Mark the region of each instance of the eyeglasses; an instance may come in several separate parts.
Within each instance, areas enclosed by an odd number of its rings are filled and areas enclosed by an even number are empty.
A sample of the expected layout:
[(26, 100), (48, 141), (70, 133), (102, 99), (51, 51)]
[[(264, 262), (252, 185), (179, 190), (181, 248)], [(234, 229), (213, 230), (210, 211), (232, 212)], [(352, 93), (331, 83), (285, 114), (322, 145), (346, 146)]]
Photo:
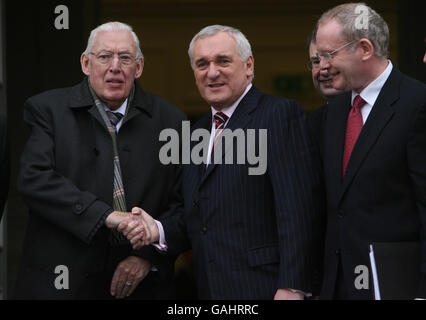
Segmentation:
[(320, 60), (321, 62), (321, 57), (325, 58), (329, 63), (337, 53), (342, 49), (348, 46), (356, 41), (357, 40), (353, 40), (334, 50), (330, 52), (317, 52), (317, 55), (309, 60), (306, 65), (309, 70), (313, 70), (319, 68)]
[[(116, 53), (106, 51), (102, 51), (98, 53), (89, 52), (91, 53), (88, 53), (94, 55), (99, 63), (103, 64), (107, 64), (111, 63), (114, 58), (115, 54)], [(117, 54), (121, 65), (131, 65), (134, 61), (138, 60), (137, 59), (129, 54), (123, 53), (119, 54)]]

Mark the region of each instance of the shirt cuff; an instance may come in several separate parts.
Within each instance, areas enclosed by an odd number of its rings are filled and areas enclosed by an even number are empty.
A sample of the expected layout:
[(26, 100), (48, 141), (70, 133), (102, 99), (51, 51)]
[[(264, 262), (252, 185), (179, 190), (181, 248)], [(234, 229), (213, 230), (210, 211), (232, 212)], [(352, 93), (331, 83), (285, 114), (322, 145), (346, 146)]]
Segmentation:
[(160, 242), (151, 244), (156, 248), (161, 251), (167, 251), (168, 248), (167, 245), (166, 241), (163, 227), (160, 221), (154, 220), (157, 225), (159, 232), (159, 241)]

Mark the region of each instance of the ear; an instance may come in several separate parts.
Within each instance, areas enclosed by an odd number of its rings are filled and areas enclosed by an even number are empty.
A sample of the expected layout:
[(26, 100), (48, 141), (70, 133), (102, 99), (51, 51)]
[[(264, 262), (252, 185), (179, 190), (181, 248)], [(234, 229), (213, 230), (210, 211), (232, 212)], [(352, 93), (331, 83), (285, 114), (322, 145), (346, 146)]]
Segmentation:
[(141, 57), (137, 63), (135, 75), (135, 79), (139, 78), (141, 75), (143, 71), (144, 65), (144, 59), (142, 58)]
[(81, 56), (80, 63), (81, 61), (81, 66), (83, 73), (87, 75), (88, 77), (90, 74), (89, 62), (89, 58), (84, 52)]
[(246, 67), (246, 73), (247, 77), (252, 77), (254, 72), (254, 60), (253, 56), (249, 56), (249, 57), (245, 63)]
[(359, 40), (359, 47), (361, 51), (361, 59), (364, 61), (370, 59), (373, 55), (374, 57), (375, 51), (374, 46), (371, 42), (371, 41), (365, 38), (363, 38)]

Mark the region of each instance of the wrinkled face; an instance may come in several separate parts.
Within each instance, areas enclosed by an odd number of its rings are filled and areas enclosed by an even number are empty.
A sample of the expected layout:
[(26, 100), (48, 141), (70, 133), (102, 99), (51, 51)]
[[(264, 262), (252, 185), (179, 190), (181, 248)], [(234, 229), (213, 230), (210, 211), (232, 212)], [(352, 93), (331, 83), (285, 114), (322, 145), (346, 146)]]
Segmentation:
[[(361, 73), (361, 58), (358, 50), (350, 51), (348, 46), (338, 51), (330, 61), (322, 57), (319, 67), (320, 77), (329, 77), (333, 88), (344, 91), (349, 90), (357, 90), (362, 87), (364, 80), (365, 80)], [(317, 52), (331, 52), (347, 43), (343, 36), (341, 24), (337, 20), (333, 19), (325, 22), (319, 26), (316, 36), (316, 40)]]
[[(312, 78), (314, 86), (326, 100), (330, 100), (334, 97), (342, 92), (341, 90), (338, 90), (333, 87), (333, 80), (326, 70), (320, 75), (320, 70), (319, 65), (313, 65), (313, 69), (311, 70), (312, 74)], [(311, 42), (309, 49), (309, 57), (311, 60), (316, 58), (317, 47), (315, 43)]]
[(226, 32), (220, 32), (212, 36), (198, 39), (193, 46), (194, 72), (197, 87), (203, 99), (217, 110), (229, 107), (241, 96), (252, 79), (254, 67), (254, 60), (251, 55), (244, 63), (241, 59), (237, 51), (237, 47), (235, 39)]
[[(106, 104), (111, 110), (118, 109), (128, 96), (133, 85), (134, 80), (142, 75), (143, 65), (143, 59), (135, 60), (136, 54), (136, 49), (133, 37), (130, 31), (100, 31), (97, 35), (91, 51), (93, 54), (87, 55), (83, 53), (81, 57), (81, 64), (83, 72), (89, 77), (90, 84), (96, 93)], [(101, 53), (113, 53), (113, 59), (107, 63), (102, 63), (97, 57)], [(130, 55), (132, 59), (131, 63), (127, 65), (122, 64), (118, 56), (120, 54)]]

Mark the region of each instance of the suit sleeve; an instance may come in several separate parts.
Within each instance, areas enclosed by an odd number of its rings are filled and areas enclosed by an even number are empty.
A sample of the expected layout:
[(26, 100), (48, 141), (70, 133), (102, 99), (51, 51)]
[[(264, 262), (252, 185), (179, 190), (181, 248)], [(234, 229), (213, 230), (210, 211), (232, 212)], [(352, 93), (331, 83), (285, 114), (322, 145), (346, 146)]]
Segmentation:
[(55, 143), (54, 126), (60, 124), (54, 123), (48, 109), (30, 100), (25, 104), (24, 121), (30, 126), (30, 135), (21, 157), (20, 166), (20, 172), (18, 178), (18, 189), (23, 199), (29, 208), (31, 214), (40, 216), (59, 228), (72, 234), (85, 243), (90, 243), (93, 230), (107, 213), (113, 211), (110, 206), (97, 198), (94, 194), (80, 190), (68, 179), (55, 170)]
[(268, 133), (268, 169), (274, 192), (277, 225), (279, 237), (280, 253), (280, 272), (277, 288), (289, 288), (301, 290), (307, 293), (317, 290), (313, 285), (316, 270), (320, 264), (322, 248), (323, 218), (322, 206), (320, 202), (323, 198), (321, 193), (320, 176), (320, 165), (319, 156), (310, 137), (305, 114), (299, 105), (293, 101), (285, 100), (282, 104), (276, 107)]
[(421, 251), (421, 264), (420, 266), (421, 276), (418, 293), (418, 297), (426, 298), (426, 101), (419, 111), (412, 127), (407, 146), (407, 156), (410, 176), (413, 184), (419, 213), (419, 219), (421, 227), (420, 231)]

